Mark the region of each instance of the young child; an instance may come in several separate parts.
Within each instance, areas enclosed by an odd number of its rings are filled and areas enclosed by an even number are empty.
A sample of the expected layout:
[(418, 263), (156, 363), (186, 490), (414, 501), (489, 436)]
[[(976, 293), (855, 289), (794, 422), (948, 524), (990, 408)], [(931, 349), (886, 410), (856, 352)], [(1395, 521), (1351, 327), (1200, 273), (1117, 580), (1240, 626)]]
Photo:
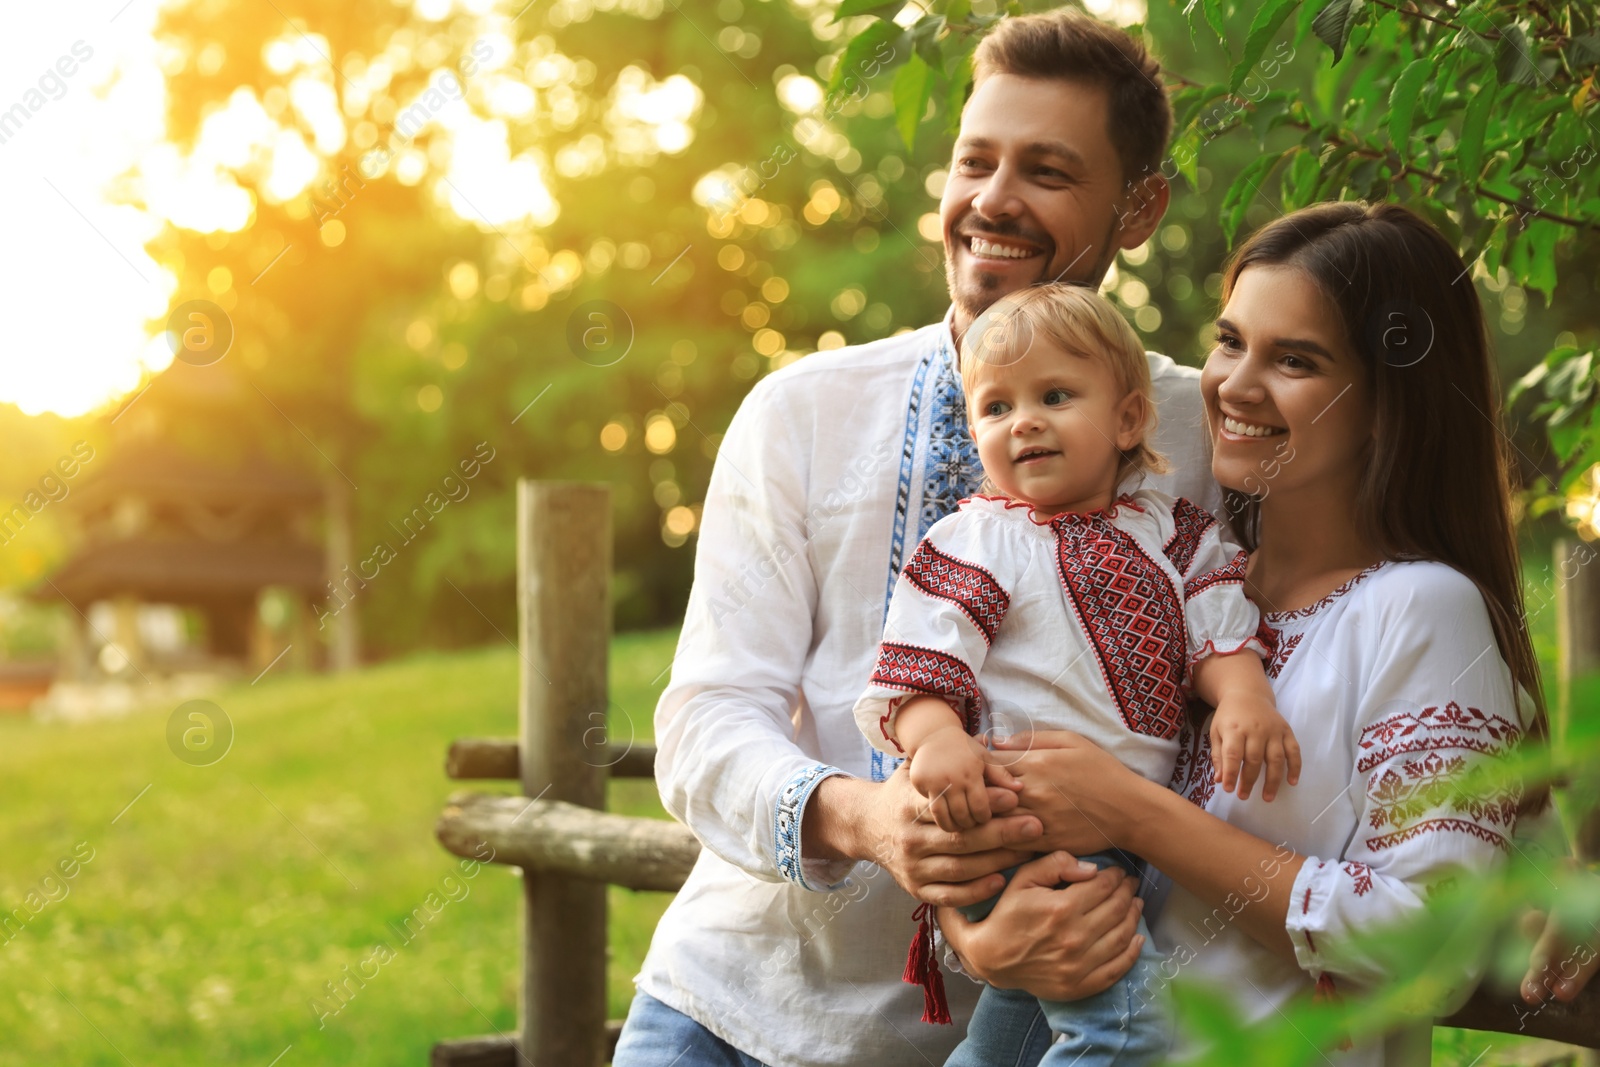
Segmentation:
[[(970, 427), (993, 495), (978, 495), (932, 527), (898, 577), (870, 685), (853, 709), (858, 723), (875, 748), (908, 758), (910, 778), (944, 830), (971, 828), (991, 818), (985, 787), (1022, 788), (980, 736), (989, 730), (1071, 729), (1155, 782), (1170, 781), (1189, 694), (1217, 708), (1209, 730), (1223, 788), (1247, 798), (1265, 759), (1264, 801), (1273, 799), (1286, 768), (1290, 785), (1299, 779), (1299, 751), (1289, 727), (1277, 713), (1263, 667), (1258, 612), (1242, 593), (1246, 559), (1210, 514), (1190, 502), (1151, 491), (1118, 493), (1123, 483), (1166, 464), (1145, 442), (1155, 419), (1147, 358), (1135, 333), (1107, 301), (1085, 288), (1047, 283), (1009, 294), (973, 323), (962, 344), (961, 370)], [(1161, 1063), (1171, 1042), (1167, 1011), (1146, 1010), (1159, 960), (1141, 918), (1144, 946), (1136, 968), (1105, 993), (1073, 1003), (1039, 1001), (1024, 992), (985, 988), (963, 1044), (949, 1062), (1001, 1062), (1002, 1047), (1019, 1042), (1038, 1006), (1057, 1035), (1044, 1064)], [(925, 986), (925, 1021), (949, 1022), (926, 904), (905, 977)], [(1129, 856), (1109, 852), (1083, 859), (1140, 873)], [(973, 920), (986, 916), (994, 900), (962, 910)]]

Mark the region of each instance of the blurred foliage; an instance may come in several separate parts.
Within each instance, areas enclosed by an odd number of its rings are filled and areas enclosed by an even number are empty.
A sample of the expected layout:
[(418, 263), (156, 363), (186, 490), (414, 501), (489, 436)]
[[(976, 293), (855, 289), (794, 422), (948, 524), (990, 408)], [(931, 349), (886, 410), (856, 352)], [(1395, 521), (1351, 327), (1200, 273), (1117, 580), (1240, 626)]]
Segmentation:
[[(1455, 243), (1477, 278), (1521, 318), (1528, 288), (1553, 305), (1560, 275), (1569, 278), (1563, 294), (1600, 291), (1600, 178), (1595, 80), (1600, 71), (1600, 16), (1592, 3), (1469, 2), (1458, 5), (1354, 0), (1270, 0), (1264, 3), (1192, 0), (1182, 7), (1194, 51), (1188, 55), (1175, 37), (1175, 5), (1152, 5), (1145, 27), (1172, 80), (1177, 126), (1162, 176), (1207, 192), (1203, 165), (1227, 180), (1220, 204), (1198, 203), (1192, 217), (1213, 220), (1230, 247), (1245, 226), (1327, 199), (1398, 200), (1426, 216)], [(893, 82), (899, 127), (908, 142), (925, 114), (942, 113), (946, 130), (955, 127), (976, 41), (995, 20), (994, 3), (845, 0), (839, 14), (864, 16), (846, 55), (887, 40), (895, 46)], [(1512, 391), (1511, 400), (1537, 388), (1544, 400), (1530, 414), (1548, 430), (1554, 462), (1538, 463), (1523, 453), (1535, 515), (1560, 505), (1600, 459), (1600, 410), (1594, 403), (1595, 317), (1574, 321), (1588, 341), (1551, 344)], [(1010, 0), (1003, 9), (1011, 16), (1058, 5)], [(1171, 295), (1181, 302), (1194, 286), (1186, 280)], [(1168, 228), (1161, 242), (1184, 240)]]
[[(614, 491), (619, 627), (670, 619), (680, 613), (693, 561), (689, 545), (720, 431), (755, 377), (816, 347), (871, 339), (937, 318), (944, 306), (938, 254), (916, 238), (918, 217), (932, 207), (921, 185), (935, 165), (890, 152), (865, 165), (856, 145), (891, 144), (891, 106), (883, 95), (852, 100), (826, 113), (803, 103), (831, 63), (833, 30), (821, 8), (726, 0), (713, 12), (664, 10), (661, 4), (538, 4), (516, 17), (455, 14), (436, 20), (387, 2), (279, 4), (283, 17), (248, 3), (217, 0), (164, 14), (173, 139), (193, 150), (206, 122), (240, 92), (262, 102), (281, 128), (317, 145), (315, 127), (292, 103), (296, 79), (312, 78), (337, 93), (349, 133), (339, 150), (320, 153), (310, 188), (274, 203), (269, 158), (230, 171), (253, 200), (251, 222), (237, 233), (168, 227), (151, 252), (180, 275), (178, 300), (214, 297), (235, 321), (235, 355), (262, 399), (217, 432), (249, 431), (354, 486), (357, 559), (385, 540), (397, 555), (358, 600), (368, 643), (380, 649), (489, 640), (513, 626), (513, 480), (519, 476), (610, 481)], [(416, 132), (404, 116), (456, 70), (467, 106), (504, 136), (508, 155), (533, 161), (557, 208), (553, 218), (484, 221), (450, 169), (463, 132), (433, 121)], [(657, 90), (676, 74), (695, 86), (691, 144), (656, 144), (624, 115), (628, 85)], [(470, 493), (409, 546), (390, 531), (482, 441), (495, 451)], [(535, 103), (514, 114), (504, 108), (507, 83), (531, 87)], [(302, 58), (284, 71), (262, 60), (281, 41)], [(373, 145), (397, 148), (395, 164), (373, 178)], [(382, 89), (367, 91), (380, 64), (393, 74)], [(211, 284), (222, 267), (232, 284)]]
[[(93, 469), (93, 461), (79, 465), (71, 464), (73, 444), (92, 437), (91, 450), (101, 445), (98, 437), (81, 424), (53, 415), (26, 416), (10, 405), (0, 405), (0, 439), (6, 442), (6, 459), (0, 466), (0, 591), (34, 582), (63, 558), (66, 540), (60, 505)], [(62, 469), (74, 470), (74, 478), (62, 477)]]
[[(1398, 1024), (1446, 1016), (1459, 1008), (1484, 969), (1504, 990), (1516, 991), (1527, 968), (1532, 939), (1511, 921), (1533, 908), (1553, 915), (1576, 947), (1556, 968), (1569, 977), (1593, 956), (1592, 936), (1600, 924), (1600, 877), (1567, 859), (1567, 841), (1558, 819), (1540, 820), (1537, 831), (1521, 828), (1500, 869), (1445, 878), (1427, 888), (1427, 906), (1401, 924), (1361, 932), (1352, 947), (1388, 976), (1382, 987), (1356, 990), (1340, 982), (1344, 995), (1298, 998), (1269, 1020), (1243, 1020), (1234, 995), (1176, 971), (1172, 986), (1181, 1011), (1210, 1050), (1195, 1063), (1291, 1067), (1329, 1062), (1326, 1055), (1346, 1041), (1377, 1038)], [(1560, 756), (1548, 749), (1523, 746), (1513, 758), (1482, 762), (1449, 778), (1449, 806), (1462, 810), (1516, 794), (1533, 781), (1575, 779), (1573, 809), (1591, 811), (1598, 797), (1592, 769), (1600, 764), (1600, 722), (1574, 722)], [(1435, 1062), (1477, 1064), (1496, 1041), (1483, 1033), (1467, 1032), (1455, 1056), (1444, 1056), (1436, 1035)], [(1528, 1026), (1543, 1010), (1525, 1005), (1515, 992), (1507, 992), (1502, 1017), (1508, 1033), (1512, 1023)], [(1593, 694), (1593, 684), (1583, 685), (1585, 696)]]
[[(394, 556), (357, 600), (367, 644), (374, 651), (497, 640), (513, 626), (513, 481), (520, 476), (608, 481), (614, 490), (617, 623), (623, 628), (673, 620), (687, 595), (698, 512), (720, 431), (755, 378), (819, 348), (863, 342), (938, 320), (947, 306), (936, 212), (974, 41), (1006, 11), (1053, 7), (939, 0), (925, 17), (898, 4), (725, 0), (689, 7), (652, 0), (570, 0), (477, 14), (442, 4), (355, 0), (337, 5), (210, 0), (163, 12), (171, 140), (196, 156), (214, 126), (257, 108), (271, 120), (267, 146), (238, 151), (219, 168), (249, 201), (248, 215), (230, 229), (169, 225), (150, 249), (181, 281), (174, 299), (213, 298), (232, 315), (238, 340), (224, 364), (247, 379), (240, 404), (171, 418), (200, 449), (241, 435), (352, 485), (356, 560), (387, 544)], [(1508, 377), (1523, 374), (1554, 349), (1593, 349), (1600, 248), (1551, 216), (1593, 217), (1594, 171), (1529, 187), (1588, 119), (1586, 26), (1555, 31), (1551, 6), (1473, 5), (1475, 34), (1490, 42), (1507, 19), (1524, 22), (1538, 81), (1470, 45), (1470, 35), (1375, 3), (1352, 8), (1339, 63), (1317, 38), (1319, 5), (1214, 3), (1150, 6), (1142, 31), (1171, 71), (1184, 162), (1167, 219), (1151, 243), (1122, 256), (1105, 283), (1151, 346), (1194, 365), (1208, 348), (1228, 239), (1316, 196), (1392, 195), (1425, 210), (1473, 253)], [(495, 457), (422, 535), (407, 542), (393, 532), (482, 442)], [(1437, 54), (1447, 75), (1420, 87), (1407, 130), (1393, 121), (1389, 101), (1418, 61)], [(1558, 477), (1576, 445), (1549, 456), (1542, 433), (1517, 431), (1525, 478)], [(1472, 152), (1459, 141), (1467, 104), (1492, 80), (1497, 101)], [(315, 176), (293, 192), (280, 187), (285, 136), (311, 159)], [(1562, 421), (1587, 425), (1587, 393)], [(337, 129), (307, 101), (330, 99)]]

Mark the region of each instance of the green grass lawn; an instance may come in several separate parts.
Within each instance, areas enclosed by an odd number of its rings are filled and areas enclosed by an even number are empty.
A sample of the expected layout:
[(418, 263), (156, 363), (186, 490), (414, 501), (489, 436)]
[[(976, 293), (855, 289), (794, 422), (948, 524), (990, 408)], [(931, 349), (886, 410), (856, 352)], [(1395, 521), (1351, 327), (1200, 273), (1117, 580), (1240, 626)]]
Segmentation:
[[(512, 1030), (516, 1016), (519, 879), (513, 869), (488, 864), (469, 880), (432, 836), (435, 821), (449, 792), (467, 787), (516, 792), (511, 783), (452, 783), (442, 773), (446, 746), (455, 736), (515, 734), (516, 655), (505, 647), (458, 654), (420, 656), (341, 678), (270, 675), (214, 697), (236, 726), (232, 750), (212, 767), (186, 766), (166, 746), (168, 707), (91, 725), (41, 725), (25, 719), (0, 720), (0, 905), (14, 910), (54, 872), (50, 900), (0, 947), (0, 1065), (268, 1065), (291, 1045), (278, 1067), (426, 1064), (430, 1045), (443, 1038)], [(612, 656), (612, 698), (627, 722), (613, 722), (614, 739), (651, 737), (651, 716), (676, 635), (666, 632), (619, 637)], [(651, 932), (670, 896), (611, 889), (610, 1014), (623, 1014)], [(372, 957), (380, 942), (395, 953), (337, 1014), (323, 1019), (312, 1001)], [(612, 786), (613, 810), (662, 816), (652, 782), (627, 780)], [(449, 901), (407, 945), (396, 928), (432, 892)], [(75, 852), (91, 858), (61, 880), (57, 865)]]
[[(429, 1046), (441, 1039), (513, 1029), (516, 1016), (519, 881), (513, 870), (489, 864), (469, 881), (433, 837), (433, 824), (453, 784), (442, 773), (445, 748), (455, 736), (514, 734), (517, 657), (504, 646), (464, 653), (423, 655), (345, 677), (270, 675), (215, 697), (237, 728), (233, 748), (213, 767), (188, 767), (166, 747), (168, 707), (89, 726), (43, 725), (24, 719), (0, 720), (0, 905), (15, 910), (63, 860), (92, 855), (40, 911), (0, 947), (0, 1066), (226, 1064), (288, 1067), (426, 1064)], [(650, 739), (652, 709), (672, 653), (673, 633), (620, 636), (612, 655), (613, 739)], [(623, 1015), (652, 930), (669, 896), (611, 889), (610, 1015)], [(1550, 1059), (1550, 1049), (1514, 1038), (1437, 1029), (1434, 1063), (1464, 1067)], [(395, 953), (335, 1016), (323, 988), (370, 959), (381, 942)], [(661, 816), (652, 782), (622, 780), (611, 787), (613, 810)], [(432, 893), (452, 900), (407, 944), (396, 929)], [(515, 792), (511, 783), (479, 783), (473, 787)]]

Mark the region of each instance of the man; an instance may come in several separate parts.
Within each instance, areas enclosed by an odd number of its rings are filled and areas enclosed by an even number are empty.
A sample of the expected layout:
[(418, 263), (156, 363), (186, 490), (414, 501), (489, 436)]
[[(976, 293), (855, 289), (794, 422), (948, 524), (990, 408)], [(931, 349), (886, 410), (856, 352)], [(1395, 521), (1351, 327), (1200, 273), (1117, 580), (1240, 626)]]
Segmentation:
[[(981, 471), (967, 428), (955, 361), (956, 344), (977, 315), (1005, 293), (1046, 280), (1100, 282), (1118, 252), (1148, 240), (1169, 201), (1158, 169), (1173, 123), (1156, 61), (1127, 33), (1068, 10), (1007, 20), (981, 44), (941, 209), (951, 308), (944, 321), (903, 336), (812, 356), (761, 381), (745, 400), (724, 437), (705, 505), (694, 584), (671, 680), (657, 710), (658, 780), (665, 806), (704, 843), (699, 862), (658, 927), (614, 1062), (620, 1067), (717, 1064), (939, 1063), (960, 1039), (980, 987), (958, 976), (948, 986), (953, 1028), (921, 1024), (921, 991), (900, 979), (917, 895), (946, 904), (973, 903), (1000, 889), (1000, 869), (1029, 858), (1040, 820), (1020, 813), (956, 835), (915, 821), (920, 798), (856, 729), (850, 710), (871, 672), (888, 595), (900, 566), (926, 529), (980, 487)], [(1048, 907), (1050, 930), (1072, 928), (1036, 966), (1010, 972), (1048, 993), (1078, 997), (1108, 986), (1132, 961), (1133, 885), (1114, 870), (1090, 875), (1048, 858), (1026, 866), (1006, 896), (1031, 892)], [(1197, 373), (1151, 354), (1160, 423), (1155, 442), (1178, 472), (1148, 483), (1215, 509), (1220, 499), (1206, 459)], [(1078, 883), (1044, 899), (1039, 890), (1065, 880)], [(997, 810), (1010, 810), (1016, 798), (996, 796)]]

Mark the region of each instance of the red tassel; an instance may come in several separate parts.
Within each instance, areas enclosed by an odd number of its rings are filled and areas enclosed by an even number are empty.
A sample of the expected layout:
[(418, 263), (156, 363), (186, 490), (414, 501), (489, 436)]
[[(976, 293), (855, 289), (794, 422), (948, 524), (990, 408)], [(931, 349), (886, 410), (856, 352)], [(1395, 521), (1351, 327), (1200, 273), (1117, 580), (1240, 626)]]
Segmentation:
[[(1342, 1000), (1341, 996), (1331, 975), (1325, 971), (1317, 980), (1313, 997), (1313, 1002), (1338, 1002)], [(1350, 1051), (1353, 1047), (1353, 1043), (1349, 1035), (1345, 1033), (1334, 1047), (1338, 1051)]]
[(931, 906), (925, 903), (919, 905), (912, 917), (919, 925), (909, 948), (907, 962), (901, 979), (906, 983), (921, 985), (924, 993), (924, 1009), (921, 1022), (952, 1025), (939, 962), (934, 958), (934, 944)]

